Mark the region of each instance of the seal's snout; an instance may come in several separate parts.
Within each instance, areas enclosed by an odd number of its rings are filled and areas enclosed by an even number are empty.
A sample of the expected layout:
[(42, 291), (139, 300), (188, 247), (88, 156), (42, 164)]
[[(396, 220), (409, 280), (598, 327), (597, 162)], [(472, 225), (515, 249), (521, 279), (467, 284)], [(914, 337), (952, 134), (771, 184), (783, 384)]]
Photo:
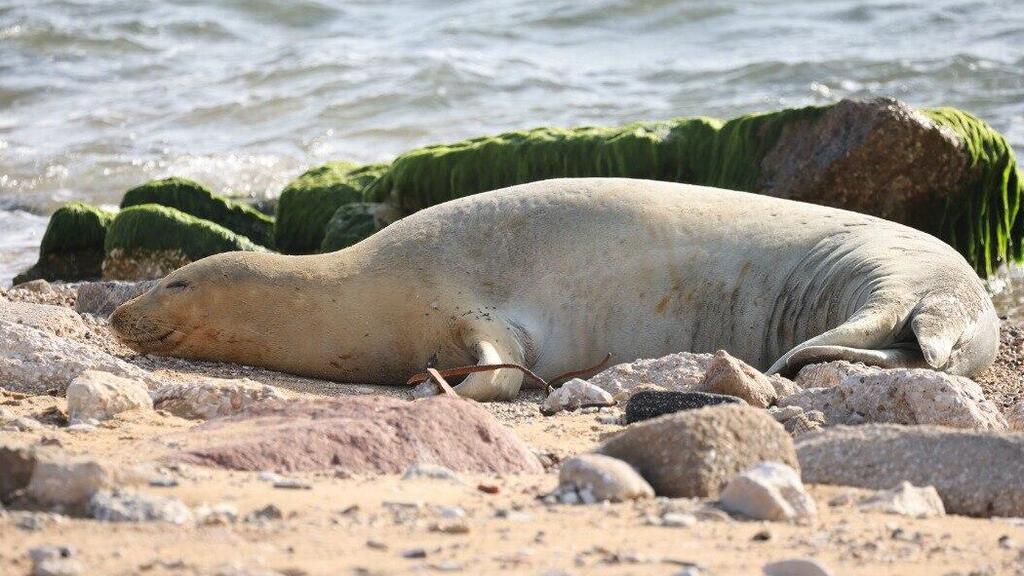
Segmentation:
[(117, 338), (132, 349), (142, 353), (166, 351), (174, 346), (180, 340), (181, 332), (167, 322), (159, 320), (151, 314), (146, 313), (139, 308), (146, 308), (140, 300), (144, 295), (118, 306), (110, 317), (110, 328)]

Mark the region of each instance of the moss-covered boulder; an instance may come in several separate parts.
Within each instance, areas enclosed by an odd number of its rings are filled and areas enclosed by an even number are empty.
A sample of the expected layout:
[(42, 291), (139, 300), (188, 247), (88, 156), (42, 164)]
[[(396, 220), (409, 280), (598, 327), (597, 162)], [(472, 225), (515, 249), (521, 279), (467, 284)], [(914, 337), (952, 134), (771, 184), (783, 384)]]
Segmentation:
[(122, 209), (112, 221), (105, 239), (105, 257), (102, 264), (103, 278), (113, 280), (144, 280), (158, 278), (187, 263), (218, 253), (232, 251), (265, 251), (265, 249), (247, 238), (211, 221), (200, 219), (176, 209), (155, 204), (146, 204)]
[(371, 184), (367, 193), (379, 201), (384, 199), (407, 213), (458, 197), (530, 181), (559, 177), (632, 177), (691, 183), (760, 193), (865, 212), (914, 226), (938, 236), (959, 250), (983, 274), (990, 274), (1000, 262), (1024, 258), (1024, 214), (1019, 214), (1022, 184), (1012, 151), (1004, 138), (981, 120), (962, 111), (946, 108), (917, 111), (889, 98), (865, 102), (845, 100), (835, 104), (748, 115), (726, 121), (700, 117), (636, 123), (620, 127), (538, 128), (417, 149), (399, 156), (385, 174)]
[(381, 230), (392, 223), (401, 218), (401, 213), (389, 204), (383, 203), (354, 203), (344, 205), (338, 208), (326, 226), (325, 235), (319, 251), (324, 252), (330, 252), (342, 249), (357, 243)]
[(257, 210), (253, 207), (214, 193), (204, 186), (196, 182), (185, 178), (172, 177), (148, 182), (126, 192), (121, 203), (121, 209), (146, 204), (157, 204), (170, 207), (199, 218), (213, 222), (250, 239), (254, 243), (267, 247), (273, 247), (273, 218)]
[(386, 165), (369, 165), (361, 166), (347, 162), (333, 162), (311, 169), (290, 183), (282, 192), (277, 206), (275, 230), (275, 246), (280, 252), (288, 254), (308, 254), (318, 252), (324, 239), (327, 224), (337, 209), (346, 204), (375, 200), (372, 196), (365, 195), (368, 185), (375, 181), (386, 169)]
[(37, 263), (14, 279), (14, 285), (41, 278), (50, 281), (74, 281), (98, 278), (101, 274), (106, 232), (113, 217), (113, 213), (79, 202), (71, 202), (58, 209), (50, 218), (40, 246), (40, 254)]

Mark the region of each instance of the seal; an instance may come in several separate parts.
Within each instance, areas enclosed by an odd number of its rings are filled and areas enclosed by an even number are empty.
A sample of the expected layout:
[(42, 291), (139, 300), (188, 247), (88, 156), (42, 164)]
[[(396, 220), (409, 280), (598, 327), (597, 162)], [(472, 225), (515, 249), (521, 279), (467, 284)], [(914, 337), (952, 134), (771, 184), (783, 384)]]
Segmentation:
[[(593, 364), (610, 353), (616, 363), (682, 351), (707, 352), (723, 349), (764, 371), (790, 373), (809, 363), (837, 360), (858, 361), (886, 367), (922, 366), (968, 376), (988, 367), (997, 353), (999, 320), (979, 278), (957, 251), (930, 235), (895, 223), (847, 211), (735, 191), (643, 180), (594, 178), (540, 181), (458, 199), (410, 215), (361, 242), (338, 252), (303, 257), (250, 252), (217, 254), (184, 266), (114, 312), (110, 326), (123, 341), (139, 352), (242, 363), (313, 377), (356, 383), (400, 383), (426, 366), (442, 368), (473, 364), (517, 363), (545, 378)], [(521, 372), (508, 368), (471, 374), (454, 388), (458, 394), (483, 401), (515, 398), (523, 382)]]

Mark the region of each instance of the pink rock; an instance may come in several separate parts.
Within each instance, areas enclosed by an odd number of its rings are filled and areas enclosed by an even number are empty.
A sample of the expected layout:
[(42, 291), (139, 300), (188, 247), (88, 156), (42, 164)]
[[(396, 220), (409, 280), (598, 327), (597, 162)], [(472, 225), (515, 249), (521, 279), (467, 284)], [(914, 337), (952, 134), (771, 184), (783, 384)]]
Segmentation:
[(202, 465), (250, 471), (274, 470), (285, 472), (321, 470), (339, 466), (353, 473), (400, 473), (415, 463), (441, 465), (458, 472), (521, 473), (543, 473), (543, 468), (526, 444), (474, 401), (444, 396), (438, 396), (412, 402), (383, 396), (365, 396), (298, 401), (270, 401), (253, 405), (238, 415), (209, 421), (185, 438), (202, 438), (203, 444), (186, 449), (171, 459)]

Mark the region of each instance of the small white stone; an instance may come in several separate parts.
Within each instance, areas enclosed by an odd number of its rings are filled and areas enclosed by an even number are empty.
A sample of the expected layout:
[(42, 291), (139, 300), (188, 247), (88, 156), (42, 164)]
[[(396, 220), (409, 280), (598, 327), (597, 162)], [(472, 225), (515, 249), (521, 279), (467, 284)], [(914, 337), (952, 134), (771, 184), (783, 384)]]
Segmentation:
[(89, 419), (106, 420), (119, 413), (131, 410), (152, 410), (153, 404), (145, 383), (139, 380), (125, 378), (103, 371), (87, 370), (71, 381), (66, 393), (68, 405), (69, 422), (82, 422)]
[(916, 487), (908, 482), (902, 482), (898, 487), (892, 490), (879, 491), (859, 502), (860, 509), (921, 518), (945, 516), (945, 509), (940, 496), (933, 486)]
[(669, 512), (660, 517), (661, 525), (668, 527), (690, 527), (695, 525), (698, 521), (696, 517), (692, 514)]
[(575, 410), (583, 406), (610, 406), (615, 404), (613, 397), (606, 391), (584, 380), (573, 378), (552, 392), (542, 403), (541, 412), (546, 415), (551, 415), (564, 410)]
[(765, 462), (733, 478), (722, 492), (720, 499), (723, 509), (758, 520), (793, 521), (809, 519), (816, 516), (817, 510), (813, 499), (804, 487), (798, 473), (787, 465), (776, 462)]
[(443, 466), (430, 464), (416, 463), (409, 467), (403, 475), (402, 479), (407, 480), (428, 478), (429, 479), (446, 480), (460, 483), (464, 483), (462, 479), (452, 470)]

